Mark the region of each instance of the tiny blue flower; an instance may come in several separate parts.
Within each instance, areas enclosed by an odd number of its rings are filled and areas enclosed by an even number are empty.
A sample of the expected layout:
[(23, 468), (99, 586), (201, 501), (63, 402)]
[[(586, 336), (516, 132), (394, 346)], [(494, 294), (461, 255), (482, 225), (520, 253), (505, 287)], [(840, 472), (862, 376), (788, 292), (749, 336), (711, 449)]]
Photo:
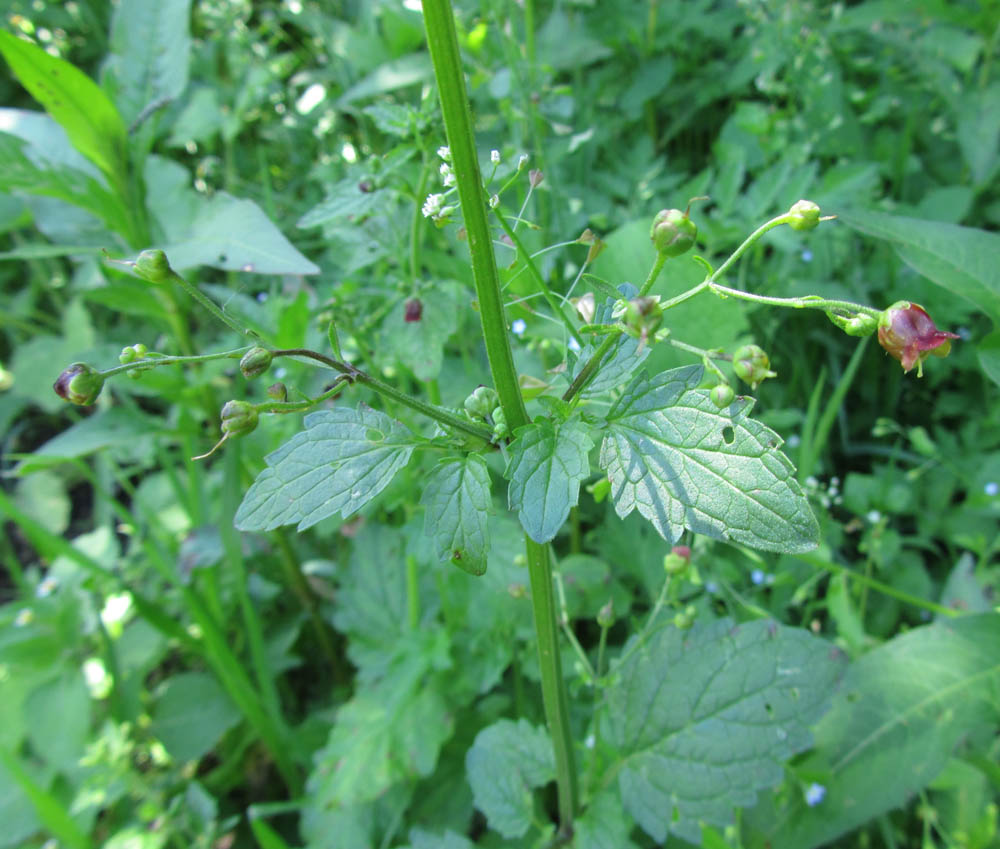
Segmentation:
[(805, 800), (808, 806), (813, 807), (821, 803), (825, 797), (826, 793), (826, 789), (823, 785), (813, 782), (805, 791)]
[(985, 484), (984, 489), (984, 493), (988, 496), (996, 496), (1000, 491), (1000, 484), (992, 481)]
[(514, 335), (520, 337), (526, 332), (526, 322), (522, 319), (515, 319), (512, 323), (511, 330)]
[(751, 573), (751, 580), (754, 585), (760, 585), (765, 582), (766, 576), (762, 569), (756, 568)]
[(801, 256), (802, 261), (808, 263), (813, 260), (813, 255), (812, 251), (807, 248), (802, 251)]
[(705, 588), (707, 592), (714, 595), (718, 593), (719, 588), (717, 583), (713, 581), (709, 581), (705, 584)]

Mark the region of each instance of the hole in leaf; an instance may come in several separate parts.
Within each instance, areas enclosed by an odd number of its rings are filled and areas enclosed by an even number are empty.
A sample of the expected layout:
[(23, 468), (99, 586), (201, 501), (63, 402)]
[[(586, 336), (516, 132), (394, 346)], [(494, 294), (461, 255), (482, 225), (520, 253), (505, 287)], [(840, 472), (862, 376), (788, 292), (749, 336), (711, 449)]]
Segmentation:
[(728, 445), (733, 443), (735, 439), (735, 432), (733, 427), (728, 425), (723, 428), (722, 435), (724, 442)]

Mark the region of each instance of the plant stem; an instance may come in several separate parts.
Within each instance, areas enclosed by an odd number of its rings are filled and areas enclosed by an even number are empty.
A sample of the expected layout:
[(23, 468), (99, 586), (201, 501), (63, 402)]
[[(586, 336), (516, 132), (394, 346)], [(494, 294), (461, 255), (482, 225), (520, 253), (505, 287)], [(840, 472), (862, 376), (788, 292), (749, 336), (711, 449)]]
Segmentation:
[[(471, 113), (466, 92), (451, 6), (447, 0), (423, 0), (424, 19), (467, 235), (483, 333), (492, 376), (508, 426), (513, 432), (528, 422), (510, 347), (472, 126)], [(526, 536), (525, 541), (532, 595), (533, 610), (546, 719), (554, 750), (561, 836), (571, 836), (578, 795), (566, 690), (561, 668), (548, 546), (537, 543)]]
[(283, 349), (272, 351), (273, 356), (299, 356), (309, 358), (322, 363), (346, 376), (349, 380), (367, 386), (378, 393), (418, 412), (449, 427), (489, 443), (492, 439), (492, 432), (459, 417), (442, 408), (426, 403), (404, 393), (351, 365), (334, 359), (323, 354), (309, 349)]

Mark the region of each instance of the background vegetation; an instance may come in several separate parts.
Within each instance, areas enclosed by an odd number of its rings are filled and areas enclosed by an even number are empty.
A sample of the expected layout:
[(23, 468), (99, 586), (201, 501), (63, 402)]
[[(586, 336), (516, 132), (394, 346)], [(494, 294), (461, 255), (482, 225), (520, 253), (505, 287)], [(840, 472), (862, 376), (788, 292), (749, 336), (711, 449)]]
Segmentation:
[[(434, 458), (411, 464), (360, 517), (326, 519), (304, 533), (237, 534), (232, 516), (267, 455), (301, 428), (301, 416), (273, 416), (207, 461), (191, 461), (218, 440), (218, 409), (230, 398), (262, 399), (270, 377), (315, 397), (330, 375), (289, 358), (252, 383), (227, 359), (113, 380), (94, 409), (68, 408), (50, 389), (61, 369), (77, 359), (107, 368), (133, 343), (170, 355), (227, 350), (244, 342), (179, 292), (150, 286), (109, 262), (154, 245), (227, 312), (281, 348), (323, 347), (333, 317), (347, 358), (405, 390), (454, 408), (488, 376), (460, 227), (436, 227), (420, 214), (426, 195), (443, 191), (436, 148), (445, 143), (418, 4), (407, 2), (12, 2), (3, 24), (96, 79), (121, 113), (84, 151), (8, 72), (0, 76), (0, 422), (3, 444), (0, 631), (0, 846), (224, 847), (544, 846), (553, 802), (544, 763), (531, 773), (542, 717), (520, 530), (498, 498), (487, 574), (477, 579), (441, 562), (424, 534), (420, 490)], [(613, 283), (641, 283), (652, 260), (647, 228), (655, 211), (709, 195), (694, 211), (701, 253), (716, 265), (758, 225), (804, 196), (840, 218), (807, 235), (777, 229), (745, 256), (734, 275), (740, 287), (771, 296), (818, 294), (884, 307), (902, 298), (924, 304), (939, 326), (961, 334), (950, 357), (908, 376), (876, 345), (845, 337), (822, 314), (697, 299), (668, 315), (677, 337), (710, 348), (757, 341), (780, 376), (758, 388), (755, 415), (784, 437), (823, 530), (814, 554), (777, 556), (691, 537), (693, 568), (666, 598), (670, 615), (779, 621), (823, 635), (880, 685), (887, 715), (900, 715), (909, 683), (920, 679), (940, 700), (875, 742), (859, 762), (872, 784), (862, 816), (807, 794), (863, 779), (850, 771), (856, 738), (847, 710), (816, 730), (817, 748), (790, 761), (777, 788), (749, 799), (735, 824), (701, 831), (707, 846), (998, 846), (998, 665), (995, 615), (976, 620), (982, 655), (960, 657), (986, 689), (948, 701), (946, 673), (960, 664), (933, 622), (944, 607), (970, 614), (993, 612), (1000, 565), (1000, 435), (997, 242), (1000, 223), (1000, 6), (995, 2), (485, 2), (455, 4), (482, 157), (500, 151), (493, 191), (514, 177), (503, 203), (535, 225), (518, 229), (553, 291), (568, 293), (589, 251), (575, 241), (587, 227), (608, 243), (589, 271)], [(615, 656), (660, 597), (667, 544), (635, 515), (622, 523), (608, 503), (585, 493), (555, 547), (566, 627), (586, 657)], [(565, 328), (544, 316), (515, 251), (497, 244), (520, 372), (548, 382), (567, 355)], [(578, 847), (658, 846), (593, 786), (590, 813), (578, 827)], [(592, 742), (595, 686), (565, 640), (577, 739)], [(656, 290), (669, 297), (701, 279), (696, 261), (675, 261)], [(505, 756), (533, 776), (509, 794), (508, 820), (496, 814)], [(422, 420), (354, 386), (348, 393), (427, 433)], [(647, 361), (653, 372), (692, 361), (664, 344)], [(516, 166), (522, 153), (545, 177), (533, 191)], [(874, 211), (928, 222), (897, 233)], [(616, 624), (602, 629), (595, 617), (610, 598)], [(509, 739), (476, 737), (501, 718)], [(406, 302), (421, 300), (422, 321), (406, 322)]]

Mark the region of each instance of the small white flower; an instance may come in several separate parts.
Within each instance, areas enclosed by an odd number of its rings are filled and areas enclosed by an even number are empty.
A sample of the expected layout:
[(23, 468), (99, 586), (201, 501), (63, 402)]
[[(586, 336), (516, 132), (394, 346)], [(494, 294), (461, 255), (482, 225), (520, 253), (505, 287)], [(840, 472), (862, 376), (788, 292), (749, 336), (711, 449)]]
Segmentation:
[(34, 619), (34, 612), (29, 608), (22, 608), (17, 614), (14, 620), (14, 625), (17, 627), (23, 627), (31, 623)]
[(52, 594), (58, 586), (58, 580), (53, 577), (47, 577), (41, 581), (36, 589), (36, 597), (40, 598), (44, 598)]
[(801, 443), (801, 437), (797, 434), (791, 434), (787, 439), (786, 443), (789, 448), (797, 448)]
[(499, 164), (501, 160), (500, 157), (500, 152), (497, 149), (491, 150), (490, 157), (491, 163), (495, 165)]
[(447, 162), (451, 162), (451, 154), (449, 146), (442, 146), (437, 149), (437, 154), (439, 157)]
[(512, 323), (511, 330), (514, 335), (520, 337), (526, 332), (526, 322), (522, 319), (515, 319)]
[(992, 481), (985, 484), (984, 489), (984, 493), (988, 496), (996, 496), (1000, 491), (1000, 484)]
[(456, 183), (456, 177), (450, 165), (444, 162), (440, 167), (439, 171), (443, 182), (446, 187), (454, 186)]
[(877, 510), (873, 509), (866, 514), (866, 518), (870, 523), (874, 524), (880, 521), (883, 515)]
[(821, 803), (825, 797), (826, 793), (826, 788), (822, 785), (814, 782), (806, 789), (804, 794), (807, 805), (813, 807)]
[(422, 210), (423, 216), (428, 218), (435, 217), (440, 214), (445, 198), (444, 194), (430, 194), (423, 205)]
[(491, 209), (495, 209), (499, 204), (500, 200), (498, 194), (495, 194), (490, 197), (489, 204)]
[(519, 172), (527, 163), (529, 158), (527, 154), (522, 154), (519, 159), (517, 168)]

